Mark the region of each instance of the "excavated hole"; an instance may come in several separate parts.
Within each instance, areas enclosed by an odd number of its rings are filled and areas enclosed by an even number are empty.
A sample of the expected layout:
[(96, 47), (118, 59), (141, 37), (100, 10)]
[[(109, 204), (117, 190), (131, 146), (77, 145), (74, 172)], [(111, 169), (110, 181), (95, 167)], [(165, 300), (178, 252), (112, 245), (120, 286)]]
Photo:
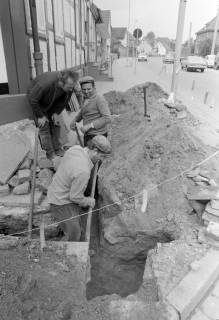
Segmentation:
[[(117, 294), (123, 297), (125, 297), (138, 291), (143, 281), (143, 277), (148, 251), (156, 247), (157, 243), (166, 243), (175, 240), (168, 233), (162, 232), (155, 234), (140, 234), (134, 239), (129, 237), (125, 238), (123, 242), (116, 245), (110, 245), (106, 240), (102, 240), (101, 232), (101, 228), (98, 215), (93, 215), (91, 234), (92, 236), (90, 246), (91, 280), (87, 284), (87, 292), (86, 290), (87, 299), (90, 300), (98, 296)], [(155, 279), (153, 279), (146, 284), (148, 293), (148, 299), (150, 300), (157, 301), (157, 289)]]

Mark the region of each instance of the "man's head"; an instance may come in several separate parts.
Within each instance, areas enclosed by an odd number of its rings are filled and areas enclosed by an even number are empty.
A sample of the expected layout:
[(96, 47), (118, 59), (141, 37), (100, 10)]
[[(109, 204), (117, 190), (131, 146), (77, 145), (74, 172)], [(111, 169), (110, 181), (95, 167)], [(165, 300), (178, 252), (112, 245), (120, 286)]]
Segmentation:
[(79, 77), (79, 76), (78, 72), (70, 70), (64, 70), (62, 71), (61, 72), (61, 76), (59, 80), (59, 84), (63, 91), (67, 92), (71, 92), (78, 81)]
[(105, 136), (101, 135), (98, 135), (93, 138), (93, 139), (88, 141), (89, 156), (90, 156), (92, 162), (94, 163), (99, 160), (102, 160), (106, 155), (111, 153), (112, 149), (111, 145), (109, 141)]
[(90, 98), (93, 94), (95, 90), (95, 83), (94, 78), (93, 78), (89, 76), (86, 76), (80, 79), (80, 81), (81, 89), (82, 87), (82, 92), (85, 98)]

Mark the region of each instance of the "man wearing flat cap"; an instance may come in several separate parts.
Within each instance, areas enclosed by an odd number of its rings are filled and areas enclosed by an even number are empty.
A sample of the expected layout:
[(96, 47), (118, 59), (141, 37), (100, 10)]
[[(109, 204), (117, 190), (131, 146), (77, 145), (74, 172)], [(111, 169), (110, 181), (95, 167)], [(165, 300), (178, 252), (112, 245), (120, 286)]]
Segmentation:
[[(57, 171), (53, 178), (53, 180), (48, 190), (48, 201), (51, 206), (50, 210), (56, 222), (60, 222), (59, 225), (61, 229), (64, 233), (68, 241), (80, 241), (82, 231), (80, 218), (78, 216), (83, 212), (81, 208), (91, 207), (95, 207), (95, 199), (84, 195), (90, 176), (93, 165), (97, 161), (103, 159), (104, 155), (111, 152), (111, 146), (109, 140), (105, 137), (97, 134), (93, 139), (89, 140), (88, 147), (83, 148), (78, 145), (73, 146), (67, 151), (62, 159)], [(62, 223), (61, 221), (67, 219), (71, 219)]]
[(83, 120), (83, 125), (81, 130), (84, 135), (84, 145), (86, 146), (89, 140), (90, 140), (97, 135), (104, 135), (106, 138), (108, 134), (108, 126), (111, 121), (111, 116), (108, 104), (104, 97), (96, 93), (95, 82), (93, 78), (89, 76), (85, 76), (79, 80), (81, 86), (82, 92), (84, 99), (81, 109), (72, 122), (70, 126), (71, 130), (75, 130), (76, 123)]

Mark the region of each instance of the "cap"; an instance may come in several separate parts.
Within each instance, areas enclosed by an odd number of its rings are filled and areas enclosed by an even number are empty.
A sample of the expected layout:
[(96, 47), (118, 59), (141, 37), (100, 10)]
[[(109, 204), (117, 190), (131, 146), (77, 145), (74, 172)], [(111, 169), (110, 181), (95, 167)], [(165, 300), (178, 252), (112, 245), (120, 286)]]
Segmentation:
[(111, 153), (112, 149), (111, 145), (109, 141), (105, 136), (101, 135), (99, 135), (95, 136), (92, 140), (92, 142), (93, 146), (94, 146), (102, 152), (107, 154)]
[(90, 83), (94, 83), (95, 81), (93, 77), (89, 76), (85, 76), (79, 79), (80, 84)]

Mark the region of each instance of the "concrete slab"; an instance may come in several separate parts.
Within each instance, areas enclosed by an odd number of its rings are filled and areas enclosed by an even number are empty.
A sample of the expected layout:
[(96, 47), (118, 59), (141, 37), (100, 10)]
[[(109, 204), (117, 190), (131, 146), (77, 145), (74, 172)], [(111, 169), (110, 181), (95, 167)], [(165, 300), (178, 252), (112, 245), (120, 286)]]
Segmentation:
[(170, 293), (167, 297), (168, 302), (180, 313), (181, 320), (185, 320), (197, 306), (213, 284), (219, 275), (219, 252), (215, 250), (209, 250), (205, 256), (195, 264), (193, 264), (193, 268), (182, 280)]
[(6, 184), (18, 168), (19, 166), (23, 161), (29, 151), (28, 144), (18, 135), (14, 134), (10, 136), (6, 136), (2, 134), (1, 136), (0, 134), (0, 148), (1, 152), (0, 161), (0, 183), (5, 184)]

